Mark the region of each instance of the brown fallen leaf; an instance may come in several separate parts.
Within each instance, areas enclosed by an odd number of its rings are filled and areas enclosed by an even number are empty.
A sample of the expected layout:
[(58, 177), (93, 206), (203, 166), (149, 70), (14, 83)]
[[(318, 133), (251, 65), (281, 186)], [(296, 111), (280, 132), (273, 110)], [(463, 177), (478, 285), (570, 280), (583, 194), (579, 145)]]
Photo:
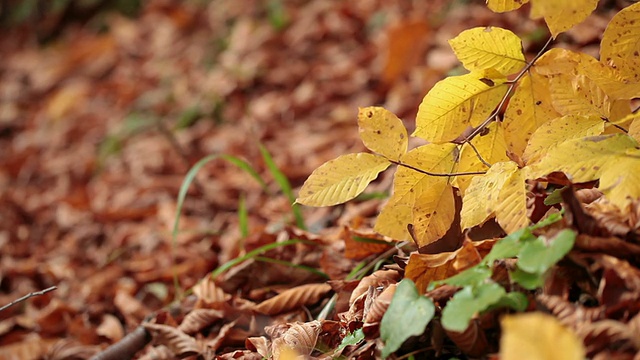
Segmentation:
[(319, 300), (331, 290), (331, 285), (324, 283), (318, 284), (308, 284), (299, 286), (286, 290), (279, 294), (257, 305), (252, 309), (255, 311), (267, 315), (273, 315), (292, 310), (301, 306), (311, 305), (318, 302)]

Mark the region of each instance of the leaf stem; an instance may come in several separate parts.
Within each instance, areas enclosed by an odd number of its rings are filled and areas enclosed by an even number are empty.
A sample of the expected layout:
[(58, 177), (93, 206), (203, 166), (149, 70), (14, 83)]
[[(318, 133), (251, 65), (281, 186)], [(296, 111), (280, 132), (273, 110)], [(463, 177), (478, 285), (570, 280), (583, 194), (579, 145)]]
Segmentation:
[(485, 171), (466, 172), (452, 173), (436, 173), (430, 172), (396, 160), (386, 159), (396, 165), (405, 167), (426, 175), (438, 177), (464, 176), (473, 175), (482, 175), (486, 173)]

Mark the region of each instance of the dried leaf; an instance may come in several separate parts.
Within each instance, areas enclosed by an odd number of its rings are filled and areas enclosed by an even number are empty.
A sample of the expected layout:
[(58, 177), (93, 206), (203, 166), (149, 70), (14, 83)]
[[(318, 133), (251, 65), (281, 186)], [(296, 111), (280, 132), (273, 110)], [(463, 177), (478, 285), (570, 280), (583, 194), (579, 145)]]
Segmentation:
[(142, 325), (153, 335), (155, 343), (167, 346), (176, 356), (183, 357), (200, 354), (201, 351), (194, 338), (188, 335), (176, 328), (170, 326), (158, 324), (152, 324), (149, 323)]
[(210, 325), (216, 321), (224, 318), (224, 314), (220, 310), (212, 309), (194, 309), (187, 314), (183, 320), (178, 328), (180, 330), (187, 334), (193, 334)]
[(299, 286), (286, 290), (279, 294), (255, 306), (253, 310), (260, 313), (268, 315), (273, 315), (292, 310), (299, 307), (304, 306), (311, 305), (316, 303), (331, 290), (331, 285), (324, 283), (318, 284), (308, 284)]

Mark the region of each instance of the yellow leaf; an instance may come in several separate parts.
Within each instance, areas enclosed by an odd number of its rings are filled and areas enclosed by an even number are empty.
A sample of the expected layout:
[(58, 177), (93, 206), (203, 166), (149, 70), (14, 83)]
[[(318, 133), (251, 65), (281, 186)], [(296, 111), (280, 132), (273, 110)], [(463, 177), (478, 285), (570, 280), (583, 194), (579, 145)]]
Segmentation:
[(593, 115), (607, 118), (611, 118), (612, 103), (610, 99), (596, 83), (584, 75), (559, 74), (550, 77), (551, 92), (551, 96), (554, 107), (561, 115)]
[(608, 200), (619, 207), (626, 213), (630, 209), (628, 208), (632, 201), (640, 198), (640, 149), (633, 148), (620, 155), (617, 159), (606, 164), (603, 169), (598, 188), (602, 191)]
[(429, 188), (422, 192), (417, 196), (413, 210), (413, 217), (414, 233), (418, 246), (425, 246), (439, 239), (445, 235), (451, 226), (456, 215), (455, 200), (453, 192), (453, 187), (444, 181), (437, 181)]
[(511, 233), (521, 228), (528, 226), (530, 222), (527, 215), (527, 192), (524, 171), (517, 169), (506, 178), (499, 192), (497, 201), (495, 208), (496, 219), (498, 223), (507, 233)]
[(593, 116), (568, 115), (552, 120), (540, 126), (530, 139), (528, 145), (523, 154), (523, 160), (533, 162), (539, 159), (546, 153), (550, 151), (555, 151), (554, 147), (570, 139), (598, 135), (604, 131), (605, 127), (605, 123), (601, 118)]
[[(431, 193), (438, 194), (443, 192), (449, 180), (448, 176), (433, 176), (425, 174), (405, 166), (399, 166), (394, 177), (393, 193), (387, 204), (383, 208), (376, 221), (374, 230), (379, 233), (400, 240), (407, 240), (411, 239), (406, 226), (413, 222), (414, 209), (418, 199)], [(401, 158), (400, 163), (434, 174), (446, 174), (454, 172), (458, 154), (458, 150), (455, 144), (428, 144), (411, 150)], [(435, 240), (429, 237), (417, 240), (426, 243)], [(432, 233), (427, 236), (436, 236)]]
[(496, 71), (490, 69), (482, 72), (473, 72), (465, 75), (449, 77), (439, 82), (429, 91), (420, 104), (416, 120), (417, 128), (412, 135), (421, 137), (431, 142), (438, 143), (446, 142), (454, 139), (470, 125), (477, 126), (494, 110), (506, 92), (507, 88), (505, 84), (506, 78)]
[(517, 72), (525, 66), (526, 62), (522, 49), (522, 44), (520, 38), (511, 31), (496, 27), (477, 27), (472, 29), (466, 30), (453, 39), (449, 40), (449, 43), (453, 49), (456, 55), (465, 68), (471, 71), (480, 71), (492, 68), (505, 75), (509, 75)]
[(613, 161), (627, 150), (637, 146), (637, 142), (632, 138), (626, 135), (620, 134), (613, 135), (603, 135), (572, 139), (565, 142), (557, 146), (555, 150), (546, 154), (540, 161), (530, 166), (530, 175), (534, 178), (540, 177), (556, 171), (564, 172), (573, 183), (587, 182), (598, 179), (604, 166), (609, 162)]
[(550, 120), (560, 116), (560, 114), (554, 109), (549, 92), (549, 83), (547, 79), (539, 74), (535, 71), (531, 71), (520, 80), (512, 98), (510, 100), (504, 116), (504, 136), (509, 150), (519, 156), (522, 155), (528, 141), (531, 136), (541, 125)]
[(640, 142), (640, 112), (633, 114), (634, 118), (628, 130), (629, 132), (628, 134), (633, 137), (636, 141)]
[(599, 61), (589, 62), (585, 64), (581, 64), (581, 73), (587, 74), (607, 95), (614, 99), (630, 99), (640, 97), (640, 67), (640, 59), (632, 58), (627, 58), (610, 65)]
[(565, 327), (554, 317), (540, 312), (504, 316), (501, 320), (502, 334), (500, 342), (500, 360), (581, 360), (586, 358), (585, 350), (581, 340), (571, 331)]
[(554, 38), (559, 34), (582, 22), (591, 14), (598, 4), (598, 0), (536, 0), (532, 2), (531, 13), (531, 17), (535, 19), (543, 17), (550, 31)]
[(301, 189), (296, 202), (304, 205), (315, 206), (327, 206), (339, 204), (352, 199), (364, 191), (368, 184), (377, 177), (379, 173), (385, 170), (391, 163), (383, 157), (366, 153), (354, 153), (340, 156), (323, 164), (314, 171), (305, 182)]
[(461, 223), (463, 230), (483, 223), (493, 215), (496, 208), (500, 190), (509, 177), (518, 170), (517, 164), (511, 161), (506, 162), (499, 162), (495, 164), (488, 170), (486, 174), (473, 177), (471, 183), (464, 194), (461, 215)]
[(487, 6), (493, 11), (499, 13), (506, 12), (518, 9), (523, 5), (529, 2), (529, 0), (487, 0)]
[(610, 64), (614, 64), (618, 67), (622, 66), (629, 59), (638, 58), (640, 51), (640, 3), (636, 3), (621, 10), (612, 18), (605, 31), (601, 43), (600, 58), (603, 63)]
[[(480, 134), (471, 141), (482, 158), (490, 164), (508, 160), (503, 128), (501, 122), (493, 122)], [(485, 171), (489, 168), (478, 158), (478, 154), (474, 150), (467, 142), (462, 147), (457, 172), (470, 172)], [(463, 194), (472, 180), (472, 176), (466, 175), (456, 176), (455, 184)]]
[(382, 107), (368, 107), (364, 108), (359, 108), (358, 119), (358, 124), (361, 138), (365, 146), (372, 151), (381, 155), (389, 159), (397, 161), (407, 151), (408, 141), (407, 131), (402, 122), (396, 115)]

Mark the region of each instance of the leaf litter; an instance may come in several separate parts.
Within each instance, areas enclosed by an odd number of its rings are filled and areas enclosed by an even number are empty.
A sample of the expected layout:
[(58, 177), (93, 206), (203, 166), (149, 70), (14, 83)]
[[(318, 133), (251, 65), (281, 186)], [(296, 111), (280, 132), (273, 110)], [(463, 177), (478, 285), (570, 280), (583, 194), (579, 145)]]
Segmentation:
[[(455, 66), (446, 42), (464, 29), (491, 24), (530, 34), (538, 27), (520, 11), (499, 16), (474, 3), (446, 10), (444, 1), (410, 5), (400, 2), (277, 1), (286, 16), (280, 18), (259, 2), (218, 1), (209, 5), (155, 0), (146, 3), (135, 20), (111, 13), (102, 20), (106, 31), (99, 32), (91, 24), (67, 26), (50, 44), (37, 45), (30, 25), (12, 27), (0, 42), (4, 58), (0, 65), (0, 186), (0, 305), (54, 285), (58, 288), (0, 312), (0, 358), (33, 359), (143, 358), (148, 359), (196, 358), (209, 359), (316, 358), (339, 357), (365, 359), (380, 357), (390, 330), (402, 329), (402, 323), (381, 330), (387, 310), (400, 311), (390, 301), (396, 296), (423, 309), (435, 305), (433, 322), (392, 345), (398, 353), (432, 357), (475, 357), (498, 353), (499, 319), (513, 342), (518, 339), (515, 317), (500, 318), (507, 310), (474, 311), (464, 332), (450, 329), (442, 305), (468, 295), (453, 284), (428, 289), (423, 277), (445, 278), (477, 265), (500, 236), (485, 236), (483, 241), (445, 236), (455, 250), (438, 254), (392, 243), (371, 232), (372, 221), (383, 202), (375, 198), (331, 209), (303, 209), (310, 233), (297, 228), (290, 204), (256, 144), (261, 142), (294, 189), (328, 158), (365, 150), (358, 138), (356, 109), (380, 103), (403, 119), (414, 119), (421, 96)], [(573, 250), (547, 272), (541, 292), (527, 294), (530, 308), (546, 309), (582, 343), (587, 357), (633, 358), (638, 351), (640, 273), (638, 269), (640, 208), (634, 201), (624, 213), (597, 198), (586, 201), (579, 190), (564, 196), (567, 221), (533, 231), (540, 238), (552, 238), (566, 227), (579, 230)], [(198, 172), (181, 211), (176, 244), (171, 241), (177, 197), (184, 175), (197, 161), (212, 153), (236, 156), (253, 165), (268, 184), (266, 191), (246, 172), (223, 160), (212, 161)], [(515, 265), (501, 260), (494, 263), (488, 290), (508, 281)], [(239, 199), (243, 195), (248, 211), (249, 235), (243, 236), (238, 223)], [(569, 33), (567, 47), (582, 48), (598, 43), (599, 39)], [(256, 249), (267, 249), (212, 278), (210, 272)], [(418, 283), (418, 297), (400, 281), (405, 275)], [(383, 178), (369, 189), (387, 191), (391, 181)], [(523, 45), (529, 55), (538, 45), (532, 36)], [(543, 330), (556, 329), (556, 324), (533, 318)], [(545, 352), (557, 345), (539, 342)], [(421, 45), (408, 48), (405, 37)], [(605, 8), (595, 18), (611, 17)], [(507, 359), (508, 346), (499, 353)]]

